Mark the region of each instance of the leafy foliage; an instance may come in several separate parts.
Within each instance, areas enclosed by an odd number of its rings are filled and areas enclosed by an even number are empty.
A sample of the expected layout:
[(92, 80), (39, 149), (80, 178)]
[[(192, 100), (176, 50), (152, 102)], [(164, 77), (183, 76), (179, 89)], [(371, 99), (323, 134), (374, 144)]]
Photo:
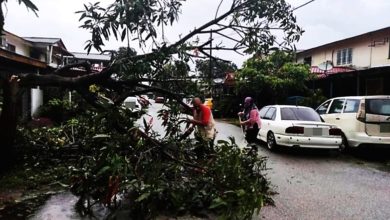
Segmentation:
[[(78, 154), (78, 159), (71, 167), (71, 191), (80, 197), (78, 207), (81, 212), (88, 213), (91, 206), (97, 202), (115, 207), (116, 198), (122, 197), (124, 204), (131, 204), (116, 208), (130, 210), (131, 219), (150, 219), (162, 214), (173, 216), (188, 214), (200, 215), (207, 213), (214, 213), (222, 218), (247, 219), (267, 203), (271, 202), (269, 184), (264, 173), (266, 169), (266, 159), (251, 151), (247, 152), (240, 150), (233, 140), (227, 141), (219, 141), (214, 152), (204, 151), (205, 143), (189, 139), (179, 141), (179, 137), (183, 134), (178, 106), (172, 103), (170, 107), (172, 111), (166, 118), (167, 134), (158, 140), (158, 135), (149, 129), (140, 130), (134, 126), (134, 115), (125, 109), (117, 109), (110, 112), (104, 112), (98, 113), (88, 112), (68, 121), (59, 127), (30, 129), (24, 128), (20, 130), (28, 144), (37, 149), (46, 149), (48, 157), (56, 157), (48, 152), (65, 152), (70, 149), (75, 149)], [(144, 120), (144, 127), (148, 126)]]
[(263, 99), (263, 104), (268, 104), (278, 102), (282, 102), (286, 99), (288, 94), (305, 93), (308, 89), (305, 83), (315, 76), (310, 73), (308, 65), (292, 63), (292, 55), (286, 53), (281, 51), (277, 51), (266, 57), (255, 57), (251, 58), (245, 62), (244, 66), (237, 75), (237, 91), (244, 95), (249, 95), (254, 97), (257, 99)]
[[(36, 16), (38, 16), (37, 11), (38, 13), (38, 8), (36, 6), (32, 1), (28, 0), (17, 0), (19, 4), (24, 4), (26, 6), (27, 10), (30, 10), (34, 12)], [(8, 1), (9, 0), (1, 0), (0, 3), (0, 30), (2, 33), (4, 26), (4, 14), (3, 9), (2, 7), (4, 2), (4, 6)]]
[(56, 98), (50, 100), (44, 105), (39, 108), (38, 115), (36, 115), (36, 116), (49, 118), (55, 122), (57, 123), (61, 123), (64, 119), (64, 114), (65, 112), (70, 113), (70, 112), (75, 110), (76, 106), (70, 104), (68, 100), (63, 100)]
[[(21, 4), (23, 3), (26, 7), (27, 9), (32, 10), (37, 16), (38, 9), (34, 3), (29, 0), (18, 0), (18, 3)], [(6, 1), (8, 0), (4, 0)]]
[(197, 60), (196, 63), (196, 69), (199, 73), (200, 77), (202, 77), (206, 79), (223, 78), (224, 78), (226, 73), (229, 72), (234, 72), (237, 70), (237, 66), (233, 63), (228, 63), (218, 60), (213, 61), (211, 62), (213, 66), (212, 70), (212, 74), (211, 71), (210, 64), (210, 60)]
[[(291, 10), (291, 6), (283, 0), (274, 1), (264, 0), (260, 1), (256, 0), (233, 0), (230, 10), (186, 36), (178, 42), (168, 47), (166, 42), (156, 43), (157, 33), (156, 29), (160, 26), (173, 25), (174, 21), (178, 19), (182, 5), (185, 0), (174, 0), (170, 1), (158, 0), (154, 0), (144, 1), (140, 0), (130, 1), (116, 0), (107, 7), (102, 7), (99, 2), (92, 4), (84, 5), (85, 9), (76, 13), (80, 13), (80, 21), (84, 22), (80, 27), (88, 30), (92, 33), (91, 40), (88, 41), (85, 49), (89, 52), (93, 47), (100, 51), (104, 45), (104, 40), (109, 40), (112, 34), (116, 39), (124, 40), (127, 37), (138, 41), (142, 47), (149, 38), (154, 43), (159, 52), (166, 49), (167, 55), (172, 52), (176, 53), (182, 49), (198, 48), (201, 53), (205, 53), (203, 48), (184, 43), (204, 29), (215, 25), (216, 32), (231, 30), (242, 36), (241, 39), (232, 39), (236, 44), (231, 50), (242, 49), (248, 54), (256, 52), (263, 54), (267, 54), (270, 48), (275, 44), (279, 47), (287, 47), (299, 39), (303, 31), (296, 23), (296, 19)], [(283, 41), (277, 42), (272, 30), (278, 29), (286, 32)]]
[(305, 99), (300, 100), (299, 105), (307, 106), (311, 107), (315, 109), (321, 104), (328, 99), (328, 98), (324, 96), (322, 90), (320, 89), (318, 89), (313, 91), (311, 90), (307, 97), (303, 98)]
[(80, 27), (91, 30), (92, 38), (88, 43), (85, 49), (89, 52), (93, 46), (100, 51), (103, 44), (104, 46), (103, 39), (108, 40), (112, 33), (116, 39), (124, 40), (129, 34), (136, 34), (140, 42), (157, 37), (157, 32), (155, 26), (172, 24), (177, 19), (183, 0), (168, 1), (156, 0), (143, 1), (143, 0), (128, 1), (120, 0), (116, 0), (106, 8), (100, 6), (100, 2), (92, 3), (84, 6), (86, 10), (77, 12), (81, 14), (80, 19), (84, 21), (84, 24)]

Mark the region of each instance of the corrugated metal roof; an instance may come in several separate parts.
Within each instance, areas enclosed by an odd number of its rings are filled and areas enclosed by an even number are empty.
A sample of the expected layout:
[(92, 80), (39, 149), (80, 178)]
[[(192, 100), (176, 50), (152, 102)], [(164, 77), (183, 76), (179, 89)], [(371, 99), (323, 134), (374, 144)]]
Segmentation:
[(53, 44), (58, 42), (62, 40), (59, 38), (53, 38), (37, 37), (23, 37), (23, 39), (24, 39), (31, 42), (36, 43), (44, 43)]
[(85, 53), (75, 52), (71, 52), (74, 56), (75, 58), (89, 60), (95, 60), (110, 61), (111, 59), (111, 55), (107, 54), (98, 54), (88, 53), (90, 54)]
[(65, 54), (70, 55), (72, 55), (67, 51), (66, 47), (62, 41), (61, 38), (57, 38), (41, 37), (23, 37), (23, 39), (37, 45), (42, 44), (49, 44), (51, 45), (58, 44), (58, 46)]

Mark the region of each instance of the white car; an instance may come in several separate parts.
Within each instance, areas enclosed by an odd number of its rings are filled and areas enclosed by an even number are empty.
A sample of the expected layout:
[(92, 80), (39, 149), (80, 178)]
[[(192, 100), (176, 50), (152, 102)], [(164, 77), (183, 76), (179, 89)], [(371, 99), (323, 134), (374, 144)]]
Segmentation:
[(318, 113), (313, 109), (308, 107), (288, 105), (272, 105), (263, 107), (260, 111), (261, 123), (261, 128), (258, 135), (259, 139), (267, 143), (267, 147), (271, 150), (278, 146), (313, 148), (338, 149), (342, 143), (341, 130), (337, 127), (335, 125), (324, 123)]
[(126, 98), (123, 102), (123, 106), (129, 109), (130, 109), (134, 112), (139, 111), (141, 111), (141, 105), (138, 101), (138, 98), (134, 96), (130, 96)]
[(372, 145), (390, 147), (390, 96), (349, 96), (347, 97), (339, 97), (330, 99), (321, 104), (316, 110), (326, 122), (334, 124), (341, 128), (343, 140), (342, 148), (351, 147), (356, 147), (364, 145)]

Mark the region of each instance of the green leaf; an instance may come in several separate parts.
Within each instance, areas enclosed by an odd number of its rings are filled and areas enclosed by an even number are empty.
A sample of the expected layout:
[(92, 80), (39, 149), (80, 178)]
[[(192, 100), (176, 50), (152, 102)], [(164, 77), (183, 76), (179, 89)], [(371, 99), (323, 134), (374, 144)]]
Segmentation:
[(101, 168), (97, 174), (97, 176), (100, 176), (101, 175), (110, 169), (110, 167), (108, 166), (104, 166), (106, 167)]
[(18, 0), (19, 4), (23, 3), (27, 8), (33, 11), (36, 15), (37, 17), (38, 15), (37, 13), (38, 9), (35, 4), (34, 4), (29, 0)]
[(214, 199), (213, 200), (210, 206), (209, 207), (210, 209), (214, 209), (219, 207), (222, 206), (226, 206), (227, 204), (222, 198), (218, 197)]
[(93, 139), (102, 138), (109, 138), (112, 136), (105, 134), (98, 134), (92, 137)]
[(147, 193), (144, 193), (135, 200), (136, 202), (140, 202), (146, 199), (150, 196), (150, 192), (145, 192)]
[(240, 189), (236, 191), (237, 196), (240, 197), (244, 196), (246, 193), (247, 192), (243, 189)]
[(79, 21), (80, 21), (86, 17), (86, 13), (84, 13), (80, 16)]
[(121, 37), (121, 41), (125, 41), (124, 40), (126, 36), (126, 33), (127, 29), (124, 29), (122, 32)]

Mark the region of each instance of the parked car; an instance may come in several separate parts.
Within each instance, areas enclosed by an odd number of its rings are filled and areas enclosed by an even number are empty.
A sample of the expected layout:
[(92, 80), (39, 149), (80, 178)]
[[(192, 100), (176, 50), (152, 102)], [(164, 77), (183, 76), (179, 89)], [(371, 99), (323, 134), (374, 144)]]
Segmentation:
[(390, 96), (350, 96), (348, 97), (341, 97), (329, 99), (320, 105), (316, 110), (321, 116), (325, 122), (335, 124), (341, 128), (343, 141), (342, 148), (352, 147), (356, 147), (364, 145), (390, 146)]
[(134, 96), (130, 96), (126, 98), (123, 102), (123, 106), (132, 110), (133, 111), (141, 111), (141, 105), (138, 101), (138, 98)]
[(159, 96), (161, 97), (156, 97), (155, 99), (155, 103), (164, 103), (165, 99), (166, 98)]
[(264, 107), (260, 110), (261, 124), (261, 128), (258, 135), (259, 139), (267, 143), (267, 147), (271, 150), (278, 146), (313, 148), (338, 149), (342, 142), (341, 134), (341, 130), (334, 125), (326, 123), (324, 123), (318, 113), (313, 109), (308, 107), (289, 105), (273, 105)]

